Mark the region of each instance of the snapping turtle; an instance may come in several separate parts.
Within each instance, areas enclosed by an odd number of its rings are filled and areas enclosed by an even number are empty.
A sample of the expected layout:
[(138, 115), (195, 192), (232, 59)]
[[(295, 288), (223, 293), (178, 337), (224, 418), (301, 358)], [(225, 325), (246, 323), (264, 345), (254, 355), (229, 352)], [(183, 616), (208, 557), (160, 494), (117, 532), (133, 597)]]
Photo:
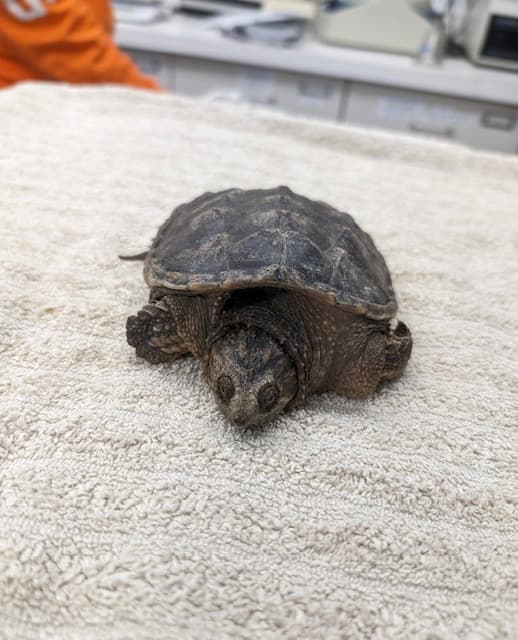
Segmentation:
[(360, 229), (351, 216), (323, 203), (298, 195), (285, 186), (264, 190), (230, 189), (216, 193), (208, 193), (176, 208), (160, 229), (145, 257), (144, 278), (150, 289), (149, 303), (127, 321), (127, 339), (138, 355), (151, 363), (171, 361), (190, 353), (202, 360), (207, 380), (223, 413), (235, 424), (243, 427), (268, 421), (283, 411), (301, 405), (311, 393), (334, 392), (352, 398), (366, 398), (382, 382), (400, 376), (411, 354), (412, 342), (409, 330), (401, 321), (392, 329), (390, 321), (398, 310), (388, 268), (369, 235)]

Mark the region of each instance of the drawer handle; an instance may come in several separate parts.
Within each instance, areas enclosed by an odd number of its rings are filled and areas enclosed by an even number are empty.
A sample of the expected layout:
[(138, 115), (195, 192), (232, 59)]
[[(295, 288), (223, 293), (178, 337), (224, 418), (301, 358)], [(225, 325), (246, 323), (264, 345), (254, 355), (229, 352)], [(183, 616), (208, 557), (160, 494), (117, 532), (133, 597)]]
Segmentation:
[(481, 117), (481, 123), (483, 127), (505, 131), (509, 131), (515, 128), (517, 120), (517, 116), (513, 114), (504, 113), (493, 110), (486, 110)]
[(443, 137), (450, 138), (454, 137), (455, 131), (452, 127), (448, 126), (442, 127), (437, 127), (410, 122), (409, 125), (410, 130), (418, 133), (422, 133), (432, 135)]

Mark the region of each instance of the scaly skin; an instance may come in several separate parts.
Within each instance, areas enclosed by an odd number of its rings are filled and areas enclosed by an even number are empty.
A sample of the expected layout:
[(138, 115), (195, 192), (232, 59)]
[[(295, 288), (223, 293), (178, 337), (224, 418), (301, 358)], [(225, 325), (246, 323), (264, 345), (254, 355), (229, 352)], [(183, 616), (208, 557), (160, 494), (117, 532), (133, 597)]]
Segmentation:
[[(258, 288), (221, 295), (190, 295), (170, 293), (163, 289), (152, 290), (149, 304), (126, 322), (128, 343), (136, 348), (137, 355), (152, 363), (171, 361), (190, 353), (204, 361), (207, 380), (214, 391), (220, 407), (231, 420), (241, 425), (256, 424), (273, 418), (284, 409), (300, 405), (311, 394), (331, 391), (352, 398), (365, 398), (374, 392), (381, 382), (397, 378), (403, 371), (410, 356), (412, 345), (411, 334), (402, 322), (391, 332), (388, 321), (376, 321), (298, 292), (272, 288)], [(260, 410), (257, 399), (261, 390), (266, 384), (274, 384), (280, 389), (278, 405), (271, 410)], [(218, 393), (218, 382), (224, 374), (233, 379), (234, 397), (224, 403)], [(247, 354), (242, 353), (240, 342), (247, 341)]]

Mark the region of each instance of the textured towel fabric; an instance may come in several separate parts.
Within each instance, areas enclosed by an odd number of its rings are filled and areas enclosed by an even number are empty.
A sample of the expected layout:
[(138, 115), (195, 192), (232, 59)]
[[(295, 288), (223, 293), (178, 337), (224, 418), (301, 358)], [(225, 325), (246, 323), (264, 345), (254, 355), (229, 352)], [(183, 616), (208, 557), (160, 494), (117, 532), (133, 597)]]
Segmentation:
[[(516, 327), (518, 295), (515, 278), (518, 190), (518, 162), (512, 158), (472, 152), (459, 147), (355, 130), (266, 114), (249, 108), (203, 103), (118, 89), (77, 89), (35, 84), (0, 94), (0, 192), (2, 289), (0, 359), (0, 638), (5, 639), (383, 639), (482, 639), (518, 637), (518, 517)], [(374, 238), (392, 270), (402, 318), (415, 334), (414, 354), (405, 375), (366, 401), (350, 401), (330, 395), (312, 398), (305, 408), (255, 432), (238, 433), (219, 414), (194, 359), (154, 367), (138, 359), (125, 341), (124, 320), (147, 299), (139, 263), (119, 262), (117, 253), (143, 250), (172, 207), (209, 189), (273, 187), (280, 183), (349, 211)]]

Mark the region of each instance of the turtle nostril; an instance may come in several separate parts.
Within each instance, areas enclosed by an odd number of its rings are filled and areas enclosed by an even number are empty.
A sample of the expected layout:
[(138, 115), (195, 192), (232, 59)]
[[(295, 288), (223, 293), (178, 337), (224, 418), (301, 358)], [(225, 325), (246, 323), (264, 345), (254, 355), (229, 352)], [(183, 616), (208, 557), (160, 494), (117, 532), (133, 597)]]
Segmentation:
[(245, 415), (243, 414), (236, 414), (233, 418), (233, 422), (238, 426), (243, 426), (247, 423), (247, 419)]

